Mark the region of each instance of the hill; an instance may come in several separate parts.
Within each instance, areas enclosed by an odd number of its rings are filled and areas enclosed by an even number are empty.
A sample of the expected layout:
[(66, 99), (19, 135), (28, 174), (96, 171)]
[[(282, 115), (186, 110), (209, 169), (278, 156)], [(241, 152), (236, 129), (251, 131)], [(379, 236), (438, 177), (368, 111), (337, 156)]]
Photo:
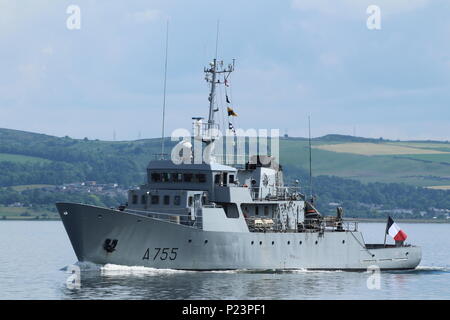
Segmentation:
[[(36, 184), (59, 184), (80, 181), (92, 180), (104, 183), (139, 184), (144, 180), (146, 163), (160, 150), (160, 139), (146, 139), (134, 141), (105, 141), (82, 139), (62, 138), (39, 134), (8, 129), (0, 129), (0, 186)], [(415, 186), (443, 186), (450, 185), (450, 143), (433, 141), (395, 141), (336, 135), (329, 135), (313, 139), (312, 143), (313, 175), (327, 175), (359, 180), (364, 183), (372, 182), (403, 183)], [(308, 140), (304, 138), (282, 138), (280, 142), (280, 162), (285, 166), (306, 170), (309, 168), (309, 148)], [(175, 144), (166, 137), (166, 144), (169, 148)]]
[[(432, 186), (443, 186), (450, 185), (450, 143), (446, 142), (427, 141), (417, 142), (399, 141), (359, 138), (344, 136), (329, 135), (324, 137), (313, 139), (312, 144), (313, 148), (312, 153), (313, 174), (317, 176), (322, 175), (329, 175), (358, 180), (364, 183), (373, 182), (396, 183), (404, 183), (409, 185), (425, 187)], [(281, 162), (286, 165), (305, 170), (309, 169), (309, 141), (296, 139), (283, 139), (280, 144)]]
[[(405, 209), (407, 214), (421, 215), (432, 207), (445, 210), (450, 208), (448, 201), (450, 192), (442, 190), (433, 190), (437, 188), (447, 189), (450, 184), (450, 146), (449, 142), (429, 141), (396, 141), (339, 135), (329, 135), (312, 139), (312, 151), (314, 182), (314, 192), (320, 200), (321, 210), (333, 212), (333, 207), (329, 203), (344, 203), (351, 215), (363, 214), (372, 216), (381, 210)], [(98, 184), (120, 184), (125, 191), (129, 186), (138, 185), (144, 182), (146, 165), (160, 150), (160, 139), (146, 139), (134, 141), (105, 141), (59, 137), (7, 129), (0, 129), (0, 186), (4, 190), (0, 194), (0, 207), (17, 203), (34, 206), (36, 210), (54, 211), (53, 201), (79, 201), (101, 205), (114, 205), (124, 201), (125, 197), (117, 194), (94, 196), (78, 189), (78, 195), (52, 190), (47, 186), (55, 186), (86, 181), (94, 181)], [(309, 169), (309, 141), (304, 138), (281, 138), (280, 143), (280, 162), (284, 166), (287, 182), (299, 178), (303, 181), (308, 181), (307, 173)], [(168, 150), (175, 144), (166, 137), (166, 145)], [(308, 186), (303, 185), (304, 191), (308, 190)], [(419, 198), (426, 202), (417, 203)], [(424, 189), (419, 187), (430, 187), (433, 189)], [(436, 213), (431, 211), (428, 216)]]

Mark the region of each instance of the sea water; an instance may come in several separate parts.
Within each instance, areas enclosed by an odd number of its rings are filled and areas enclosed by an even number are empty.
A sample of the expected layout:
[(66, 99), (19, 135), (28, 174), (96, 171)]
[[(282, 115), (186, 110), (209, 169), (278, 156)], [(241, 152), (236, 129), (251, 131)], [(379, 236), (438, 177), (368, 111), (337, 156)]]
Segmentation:
[[(0, 299), (450, 299), (450, 224), (416, 223), (400, 223), (401, 228), (409, 235), (407, 241), (422, 247), (423, 260), (416, 270), (404, 271), (384, 271), (379, 274), (367, 272), (320, 271), (299, 270), (258, 272), (247, 270), (223, 271), (197, 271), (161, 270), (152, 268), (111, 265), (101, 266), (88, 263), (78, 263), (67, 235), (60, 221), (0, 221)], [(363, 232), (366, 243), (383, 243), (385, 223), (360, 223), (359, 230)], [(70, 281), (74, 264), (81, 270), (79, 286)]]

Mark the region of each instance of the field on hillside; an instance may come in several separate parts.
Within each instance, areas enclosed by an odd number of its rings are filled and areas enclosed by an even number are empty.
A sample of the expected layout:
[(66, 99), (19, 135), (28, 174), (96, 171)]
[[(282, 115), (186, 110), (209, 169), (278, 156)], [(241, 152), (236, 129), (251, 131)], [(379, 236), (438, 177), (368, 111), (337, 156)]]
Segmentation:
[(30, 156), (22, 155), (18, 154), (0, 153), (0, 162), (4, 161), (20, 163), (46, 163), (51, 162), (48, 160), (43, 158)]
[(403, 146), (415, 148), (431, 149), (436, 150), (450, 152), (450, 143), (446, 142), (437, 143), (435, 142), (386, 142), (386, 144), (394, 145), (399, 146)]
[[(429, 186), (450, 185), (450, 144), (441, 143), (411, 143), (403, 142), (357, 143), (346, 141), (323, 141), (315, 138), (312, 142), (312, 161), (313, 175), (332, 175), (345, 178), (355, 179), (365, 183), (369, 182), (402, 183), (418, 186)], [(304, 170), (309, 170), (309, 152), (308, 141), (292, 139), (283, 139), (280, 144), (281, 163), (285, 165), (300, 168)], [(359, 150), (354, 149), (355, 144), (359, 145)], [(349, 146), (354, 147), (349, 151)]]
[(443, 185), (441, 186), (431, 186), (427, 187), (427, 188), (435, 190), (450, 190), (450, 185)]
[(12, 189), (16, 191), (21, 192), (25, 190), (29, 190), (40, 189), (48, 187), (52, 187), (52, 185), (44, 184), (36, 184), (34, 185), (21, 185), (13, 186)]
[(401, 155), (444, 154), (450, 156), (450, 152), (447, 152), (436, 150), (429, 148), (418, 148), (407, 146), (394, 144), (376, 143), (361, 143), (357, 142), (355, 143), (329, 144), (314, 146), (315, 148), (327, 151), (342, 153), (347, 153), (363, 155), (369, 156), (382, 155)]

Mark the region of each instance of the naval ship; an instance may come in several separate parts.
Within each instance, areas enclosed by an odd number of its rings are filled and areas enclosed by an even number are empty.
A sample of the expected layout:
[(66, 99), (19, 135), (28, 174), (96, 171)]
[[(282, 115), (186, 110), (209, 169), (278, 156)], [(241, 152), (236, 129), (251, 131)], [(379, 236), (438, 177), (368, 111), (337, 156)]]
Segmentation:
[[(57, 208), (78, 260), (84, 262), (169, 269), (196, 270), (231, 270), (236, 269), (261, 270), (306, 269), (335, 270), (363, 270), (375, 266), (382, 270), (397, 269), (414, 269), (421, 261), (421, 247), (399, 242), (395, 244), (366, 244), (356, 222), (344, 221), (342, 208), (338, 207), (335, 216), (324, 216), (315, 208), (313, 199), (300, 192), (298, 185), (286, 186), (283, 180), (283, 170), (274, 157), (256, 154), (248, 156), (248, 161), (240, 166), (228, 165), (212, 157), (207, 161), (179, 163), (160, 157), (148, 163), (146, 183), (128, 192), (128, 202), (116, 208), (108, 208), (76, 203), (56, 203)], [(212, 132), (219, 127), (215, 120), (216, 107), (214, 102), (216, 87), (228, 81), (219, 79), (220, 75), (229, 74), (234, 70), (234, 63), (223, 69), (223, 62), (214, 59), (205, 70), (210, 87), (208, 120), (203, 122), (201, 118), (195, 118), (193, 138), (199, 140), (205, 149), (215, 144), (215, 137)]]

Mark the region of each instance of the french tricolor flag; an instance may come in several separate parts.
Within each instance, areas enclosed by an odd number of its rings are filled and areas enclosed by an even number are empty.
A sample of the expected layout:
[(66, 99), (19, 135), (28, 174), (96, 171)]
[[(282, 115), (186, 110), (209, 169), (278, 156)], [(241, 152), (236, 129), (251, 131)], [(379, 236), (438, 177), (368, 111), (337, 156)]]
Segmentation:
[(401, 230), (399, 226), (395, 223), (393, 219), (389, 216), (386, 230), (386, 234), (389, 234), (394, 240), (398, 241), (402, 241), (406, 240), (407, 236), (405, 232)]

